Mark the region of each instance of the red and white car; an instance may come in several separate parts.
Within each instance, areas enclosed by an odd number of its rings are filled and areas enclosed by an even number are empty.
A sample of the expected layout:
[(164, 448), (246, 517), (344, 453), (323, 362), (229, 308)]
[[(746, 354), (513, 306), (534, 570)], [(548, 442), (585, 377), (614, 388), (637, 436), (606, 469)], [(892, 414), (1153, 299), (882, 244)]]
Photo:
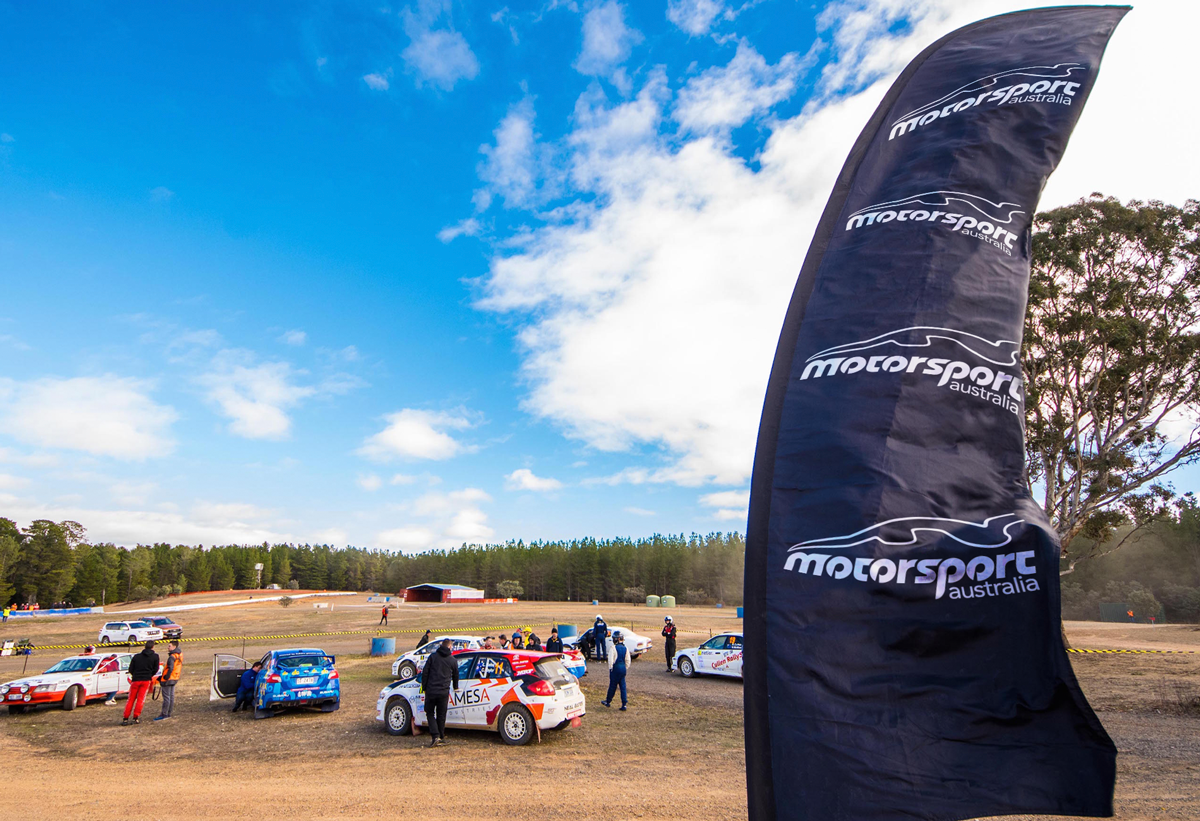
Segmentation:
[(22, 713), (29, 707), (50, 704), (56, 704), (68, 711), (93, 700), (105, 700), (118, 694), (127, 694), (130, 689), (128, 670), (132, 654), (127, 652), (79, 655), (65, 658), (40, 674), (20, 679), (0, 685), (0, 697), (7, 706), (9, 713)]
[[(509, 745), (524, 745), (544, 730), (579, 726), (586, 711), (585, 699), (577, 679), (566, 669), (559, 654), (517, 650), (463, 650), (453, 654), (459, 666), (459, 685), (451, 695), (447, 717), (447, 727), (495, 731)], [(412, 734), (414, 726), (428, 727), (424, 696), (419, 678), (394, 683), (382, 689), (377, 704), (377, 718), (391, 735)]]

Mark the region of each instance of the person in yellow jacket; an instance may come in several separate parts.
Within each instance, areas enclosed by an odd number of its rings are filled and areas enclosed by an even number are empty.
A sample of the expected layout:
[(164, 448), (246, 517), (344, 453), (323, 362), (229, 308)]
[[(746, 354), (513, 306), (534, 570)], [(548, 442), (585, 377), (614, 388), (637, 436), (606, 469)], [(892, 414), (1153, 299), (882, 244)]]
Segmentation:
[(154, 721), (166, 720), (172, 717), (175, 693), (175, 687), (182, 673), (182, 657), (178, 641), (172, 640), (168, 646), (168, 658), (160, 677), (162, 705), (162, 713)]

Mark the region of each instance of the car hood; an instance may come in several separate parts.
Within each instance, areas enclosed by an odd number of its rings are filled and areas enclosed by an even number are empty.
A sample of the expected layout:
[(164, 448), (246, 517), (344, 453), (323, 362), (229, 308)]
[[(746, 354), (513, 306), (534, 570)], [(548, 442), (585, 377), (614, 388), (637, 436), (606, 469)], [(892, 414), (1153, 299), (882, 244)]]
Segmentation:
[(76, 678), (84, 674), (79, 672), (69, 673), (42, 674), (35, 676), (31, 676), (6, 683), (11, 687), (18, 687), (22, 685), (27, 685), (31, 687), (61, 682)]

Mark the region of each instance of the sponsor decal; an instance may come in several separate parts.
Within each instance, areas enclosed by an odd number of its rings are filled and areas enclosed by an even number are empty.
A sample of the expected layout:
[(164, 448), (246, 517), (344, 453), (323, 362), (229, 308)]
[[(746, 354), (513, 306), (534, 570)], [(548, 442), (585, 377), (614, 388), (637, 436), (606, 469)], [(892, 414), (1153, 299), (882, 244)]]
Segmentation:
[(450, 706), (457, 707), (474, 705), (492, 701), (487, 688), (473, 688), (462, 691), (457, 691), (451, 694)]
[(852, 212), (847, 219), (845, 230), (848, 231), (896, 222), (914, 225), (935, 225), (943, 229), (969, 236), (986, 243), (1011, 256), (1020, 230), (1025, 226), (1015, 222), (1018, 216), (1027, 213), (1015, 203), (992, 201), (970, 193), (951, 191), (930, 191), (900, 199), (873, 204)]
[[(933, 326), (913, 326), (895, 330), (864, 340), (828, 348), (808, 356), (800, 380), (854, 375), (859, 373), (881, 375), (906, 373), (936, 379), (938, 386), (985, 401), (1022, 417), (1023, 394), (1018, 342), (1005, 340), (991, 341), (977, 335), (953, 329)], [(915, 355), (919, 349), (933, 354), (935, 346), (947, 349), (949, 356)]]
[[(888, 520), (849, 534), (800, 542), (789, 548), (784, 570), (812, 576), (822, 576), (878, 585), (933, 585), (935, 599), (970, 599), (1033, 592), (1040, 589), (1036, 577), (1035, 550), (1002, 552), (1013, 540), (1012, 531), (1025, 521), (1011, 513), (991, 517), (979, 523), (961, 519), (934, 517), (907, 517)], [(841, 550), (873, 542), (888, 547), (913, 547), (944, 536), (970, 549), (993, 551), (962, 557), (912, 559), (835, 555), (824, 551)]]
[(1074, 62), (1016, 68), (989, 75), (964, 85), (940, 98), (902, 115), (891, 124), (888, 139), (892, 140), (942, 119), (973, 109), (1031, 103), (1044, 103), (1070, 106), (1087, 75), (1088, 66)]

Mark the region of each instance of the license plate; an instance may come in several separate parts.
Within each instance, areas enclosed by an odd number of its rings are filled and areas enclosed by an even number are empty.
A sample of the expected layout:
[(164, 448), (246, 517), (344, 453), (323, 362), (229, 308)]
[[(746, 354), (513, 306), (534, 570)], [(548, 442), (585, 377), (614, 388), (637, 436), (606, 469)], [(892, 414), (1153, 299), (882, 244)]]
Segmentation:
[(296, 684), (301, 685), (311, 685), (315, 684), (317, 680), (316, 677), (307, 677), (305, 678), (299, 678), (296, 680)]
[(21, 699), (21, 695), (19, 694), (10, 694), (8, 697), (9, 700), (19, 700)]

